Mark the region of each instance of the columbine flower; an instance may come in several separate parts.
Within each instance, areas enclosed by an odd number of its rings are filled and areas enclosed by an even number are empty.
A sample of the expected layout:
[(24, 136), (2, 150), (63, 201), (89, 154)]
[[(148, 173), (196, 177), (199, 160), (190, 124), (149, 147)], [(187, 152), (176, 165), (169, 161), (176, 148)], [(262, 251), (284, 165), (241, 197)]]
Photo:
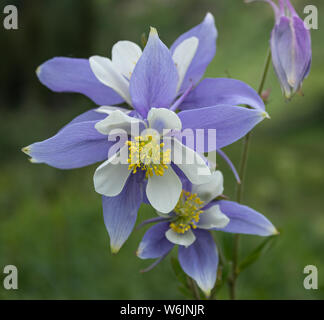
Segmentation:
[[(96, 170), (95, 183), (97, 191), (104, 195), (103, 204), (105, 223), (110, 236), (112, 250), (116, 253), (127, 239), (135, 224), (138, 209), (142, 201), (146, 201), (146, 194), (154, 206), (162, 211), (166, 211), (176, 204), (175, 196), (179, 197), (181, 190), (177, 175), (182, 174), (197, 176), (196, 171), (179, 166), (181, 170), (175, 176), (171, 165), (166, 168), (158, 167), (161, 174), (157, 175), (153, 167), (142, 164), (136, 168), (125, 164), (120, 176), (116, 177), (115, 171), (110, 169), (109, 163), (118, 157), (116, 149), (114, 153), (110, 151), (116, 143), (109, 131), (114, 128), (126, 129), (134, 122), (159, 130), (165, 128), (172, 129), (176, 128), (197, 130), (204, 129), (205, 142), (209, 141), (207, 129), (215, 129), (217, 133), (217, 148), (221, 148), (234, 142), (243, 136), (267, 116), (262, 100), (253, 89), (238, 80), (226, 79), (206, 79), (193, 89), (193, 84), (199, 80), (215, 52), (215, 43), (216, 32), (212, 16), (208, 14), (203, 23), (181, 36), (169, 50), (160, 40), (156, 31), (152, 28), (146, 47), (139, 57), (132, 71), (116, 67), (116, 57), (111, 61), (104, 58), (94, 59), (91, 63), (93, 68), (97, 70), (94, 75), (91, 70), (89, 61), (81, 59), (55, 58), (42, 65), (38, 71), (38, 75), (42, 82), (55, 91), (67, 91), (82, 92), (100, 104), (112, 104), (124, 101), (130, 102), (134, 110), (112, 107), (101, 107), (96, 110), (91, 110), (79, 116), (63, 128), (53, 137), (47, 140), (32, 144), (22, 150), (31, 157), (31, 161), (37, 163), (46, 163), (52, 166), (63, 169), (77, 168), (101, 161), (107, 161)], [(183, 56), (183, 60), (191, 60), (186, 72), (179, 72), (181, 61), (176, 66), (174, 57), (179, 51)], [(183, 50), (182, 46), (194, 45), (193, 37), (200, 41), (193, 59), (185, 55), (193, 50)], [(130, 149), (136, 149), (136, 142), (145, 142), (148, 137), (140, 133), (137, 137), (130, 137)], [(174, 137), (175, 145), (194, 154), (196, 159), (201, 159), (192, 146), (184, 146)], [(201, 153), (216, 150), (216, 142), (199, 145)], [(178, 190), (171, 195), (165, 183), (159, 182), (173, 178), (170, 190)], [(121, 50), (122, 46), (118, 46), (113, 56), (125, 54), (129, 51)], [(149, 118), (153, 114), (160, 114), (154, 126)], [(116, 81), (110, 87), (101, 83), (96, 77), (104, 81)], [(236, 106), (239, 104), (249, 104), (252, 109)], [(152, 195), (160, 188), (158, 199)], [(176, 115), (175, 109), (185, 109)], [(111, 159), (108, 154), (116, 154), (115, 158)], [(159, 140), (150, 141), (158, 146)], [(111, 185), (110, 180), (115, 181), (117, 185)], [(142, 182), (147, 180), (147, 186)], [(139, 174), (145, 171), (144, 176)]]
[[(215, 56), (217, 32), (212, 14), (208, 13), (201, 23), (180, 36), (170, 47), (171, 57), (176, 67), (177, 76), (175, 80), (176, 84), (173, 94), (168, 94), (169, 99), (152, 97), (145, 101), (139, 98), (135, 99), (134, 91), (138, 89), (135, 82), (131, 80), (134, 71), (144, 66), (136, 67), (143, 53), (138, 45), (130, 41), (120, 41), (113, 45), (111, 59), (105, 57), (93, 56), (89, 60), (72, 58), (57, 57), (47, 61), (37, 69), (37, 74), (41, 82), (50, 89), (56, 92), (76, 92), (84, 94), (99, 105), (114, 105), (122, 103), (126, 103), (146, 118), (150, 107), (162, 107), (185, 110), (215, 106), (219, 107), (217, 113), (223, 112), (224, 106), (247, 105), (259, 111), (267, 118), (264, 103), (257, 93), (249, 86), (239, 80), (218, 78), (219, 79), (204, 79), (199, 85), (194, 87), (201, 79), (208, 65)], [(150, 66), (156, 68), (150, 72), (156, 78), (161, 78), (161, 83), (167, 72), (162, 63)], [(221, 156), (228, 160), (224, 153), (220, 152)], [(152, 87), (156, 86), (156, 82), (152, 80)], [(143, 64), (146, 59), (141, 59)]]
[(193, 278), (208, 297), (215, 284), (218, 264), (218, 256), (217, 249), (212, 236), (208, 230), (219, 230), (232, 233), (252, 234), (262, 236), (267, 236), (279, 233), (269, 220), (259, 213), (248, 207), (231, 201), (219, 200), (213, 200), (222, 194), (223, 190), (223, 177), (220, 171), (213, 172), (211, 180), (207, 184), (193, 185), (191, 190), (184, 190), (175, 209), (166, 217), (152, 219), (147, 222), (161, 221), (146, 231), (137, 251), (137, 256), (143, 259), (158, 258), (154, 266), (166, 256), (175, 245), (179, 245), (178, 255), (180, 264), (186, 274)]
[(294, 8), (289, 0), (279, 0), (279, 8), (272, 0), (262, 0), (269, 3), (274, 10), (276, 23), (274, 29), (272, 30), (270, 44), (271, 46), (272, 60), (274, 68), (281, 85), (283, 93), (285, 94), (286, 98), (291, 98), (293, 94), (301, 88), (303, 80), (306, 78), (310, 70), (312, 56), (311, 45), (311, 39), (309, 30), (305, 26), (303, 20), (299, 17)]

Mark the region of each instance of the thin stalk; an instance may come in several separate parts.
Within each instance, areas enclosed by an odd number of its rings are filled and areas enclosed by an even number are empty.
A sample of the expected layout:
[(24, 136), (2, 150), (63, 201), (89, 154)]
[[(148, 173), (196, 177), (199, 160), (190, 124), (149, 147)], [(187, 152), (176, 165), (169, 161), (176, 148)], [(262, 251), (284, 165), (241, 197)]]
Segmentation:
[(187, 280), (189, 287), (193, 294), (193, 296), (194, 296), (196, 300), (201, 300), (200, 294), (197, 285), (193, 279), (188, 276), (187, 275)]
[[(251, 131), (245, 136), (243, 144), (243, 148), (239, 173), (241, 183), (237, 185), (236, 196), (236, 201), (241, 204), (243, 193), (243, 188), (245, 179), (244, 179), (246, 171), (248, 156), (248, 152), (251, 139), (251, 135), (252, 131)], [(238, 255), (240, 238), (239, 234), (235, 234), (234, 237), (233, 251), (232, 266), (232, 272), (230, 280), (229, 278), (230, 297), (231, 301), (236, 299), (236, 283), (239, 272), (238, 267)], [(271, 58), (271, 52), (269, 48), (261, 79), (258, 90), (259, 96), (262, 93), (267, 76), (270, 64)]]

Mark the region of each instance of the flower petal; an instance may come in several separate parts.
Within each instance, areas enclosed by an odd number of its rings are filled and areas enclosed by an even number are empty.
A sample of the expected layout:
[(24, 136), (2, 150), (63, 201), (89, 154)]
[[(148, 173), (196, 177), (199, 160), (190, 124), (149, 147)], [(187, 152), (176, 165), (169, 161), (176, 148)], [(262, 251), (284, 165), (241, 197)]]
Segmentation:
[(196, 26), (190, 30), (180, 36), (173, 44), (170, 49), (173, 55), (178, 46), (185, 40), (189, 38), (194, 37), (198, 38), (199, 42), (198, 48), (195, 55), (185, 76), (180, 90), (182, 92), (192, 84), (196, 84), (201, 78), (205, 72), (206, 68), (213, 58), (215, 54), (216, 50), (216, 44), (217, 32), (214, 21), (214, 17), (211, 13), (207, 13), (202, 23)]
[(111, 88), (116, 92), (130, 105), (132, 105), (129, 93), (129, 83), (119, 71), (115, 66), (110, 59), (104, 57), (98, 56), (93, 56), (89, 58), (89, 60), (91, 69), (99, 81), (105, 85)]
[(112, 51), (112, 61), (121, 74), (127, 78), (130, 79), (135, 66), (139, 59), (142, 53), (141, 49), (136, 43), (129, 41), (119, 41), (113, 46)]
[(105, 135), (109, 135), (112, 130), (116, 130), (117, 129), (122, 131), (120, 132), (124, 132), (131, 133), (131, 131), (132, 127), (138, 129), (135, 131), (140, 131), (140, 126), (144, 127), (145, 123), (141, 120), (140, 119), (128, 116), (126, 113), (119, 110), (116, 110), (112, 112), (106, 118), (96, 123), (96, 124), (95, 128), (101, 133)]
[(148, 181), (146, 189), (146, 194), (149, 201), (152, 206), (157, 210), (163, 213), (169, 213), (176, 205), (179, 199), (182, 190), (182, 186), (181, 182), (179, 178), (174, 171), (170, 165), (164, 172), (163, 176), (158, 176), (154, 175), (148, 178)]
[[(187, 147), (180, 142), (176, 139), (172, 139), (173, 143), (172, 161), (175, 165), (181, 169), (181, 170), (190, 181), (191, 183), (195, 184), (199, 184), (206, 183), (210, 180), (211, 176), (211, 172), (208, 166), (202, 157), (196, 152), (192, 149)], [(163, 140), (167, 141), (167, 137)]]
[(187, 231), (184, 233), (178, 233), (172, 230), (173, 229), (169, 229), (165, 232), (165, 236), (171, 243), (187, 247), (191, 245), (196, 239), (195, 235), (194, 234), (191, 229)]
[(102, 197), (103, 205), (104, 221), (110, 237), (110, 245), (113, 253), (117, 253), (129, 236), (134, 227), (136, 220), (138, 210), (142, 201), (143, 191), (143, 186), (139, 183), (137, 181), (135, 176), (130, 176), (122, 192), (116, 197)]
[(178, 73), (168, 48), (161, 41), (158, 36), (156, 29), (152, 28), (150, 34), (148, 41), (141, 57), (136, 65), (130, 81), (130, 91), (134, 108), (143, 116), (145, 117), (150, 109), (151, 107), (160, 108), (169, 108), (176, 94), (176, 90), (178, 79)]
[(224, 188), (223, 185), (223, 176), (221, 172), (217, 170), (211, 174), (210, 178), (207, 183), (205, 183), (198, 185), (193, 184), (192, 189), (192, 193), (196, 193), (201, 200), (204, 201), (205, 205), (223, 193)]
[(207, 78), (202, 81), (197, 87), (190, 92), (179, 108), (184, 110), (221, 105), (229, 105), (233, 106), (240, 105), (249, 105), (250, 107), (264, 111), (265, 107), (264, 102), (255, 90), (244, 82), (238, 80), (226, 78)]
[[(242, 107), (225, 105), (217, 106), (189, 110), (180, 112), (178, 115), (181, 120), (183, 129), (189, 128), (193, 130), (200, 129), (204, 129), (204, 142), (200, 149), (205, 152), (209, 152), (226, 146), (236, 141), (246, 135), (252, 128), (266, 117), (268, 117), (267, 113), (260, 110), (250, 109)], [(214, 140), (211, 144), (208, 140), (208, 129), (216, 130), (217, 146)]]
[(172, 56), (173, 60), (175, 63), (177, 67), (179, 78), (177, 86), (177, 91), (179, 91), (181, 87), (183, 81), (189, 67), (196, 53), (198, 47), (199, 41), (197, 37), (190, 37), (181, 42), (175, 49)]
[(202, 229), (223, 228), (228, 224), (230, 220), (226, 215), (221, 212), (219, 205), (215, 205), (211, 206), (207, 209), (200, 215), (200, 219), (197, 225), (198, 228)]
[(81, 59), (60, 57), (56, 57), (47, 61), (37, 68), (36, 72), (40, 82), (51, 90), (57, 92), (74, 92), (84, 94), (99, 105), (112, 104), (118, 104), (123, 102), (123, 98), (120, 96), (113, 90), (102, 84), (95, 76), (92, 71), (88, 59)]
[(147, 117), (150, 127), (156, 129), (156, 130), (161, 131), (161, 129), (170, 129), (181, 130), (182, 125), (180, 120), (176, 113), (168, 109), (162, 108), (151, 108), (149, 112)]
[(220, 206), (221, 211), (226, 215), (227, 215), (230, 221), (226, 227), (221, 229), (216, 229), (223, 231), (233, 233), (251, 234), (255, 235), (266, 236), (278, 234), (278, 232), (271, 222), (268, 219), (258, 212), (246, 206), (230, 201), (223, 200), (215, 202), (215, 203)]
[(128, 177), (131, 172), (128, 168), (128, 164), (121, 163), (119, 158), (123, 153), (126, 147), (128, 146), (124, 146), (120, 151), (112, 156), (106, 161), (99, 166), (96, 170), (94, 176), (94, 184), (96, 192), (97, 192), (108, 197), (113, 197), (119, 194), (123, 189)]
[[(227, 155), (226, 156), (225, 152), (220, 149), (219, 148), (216, 152), (223, 158), (230, 168), (233, 173), (235, 178), (238, 184), (239, 183), (240, 185), (241, 181), (239, 175), (234, 165)], [(216, 154), (214, 155), (209, 153), (208, 156), (213, 159), (215, 159), (216, 155)]]
[(136, 253), (139, 258), (143, 259), (158, 258), (162, 256), (168, 252), (172, 249), (174, 245), (165, 237), (165, 233), (169, 228), (169, 223), (164, 222), (162, 223), (158, 223), (147, 230), (138, 248)]
[(132, 112), (132, 110), (126, 109), (126, 108), (110, 106), (101, 106), (98, 108), (94, 110), (99, 113), (110, 114), (114, 111), (118, 110), (126, 114), (128, 114)]
[(195, 230), (196, 240), (192, 245), (186, 248), (182, 246), (179, 247), (179, 261), (181, 266), (185, 273), (195, 280), (203, 292), (209, 297), (211, 290), (215, 284), (218, 265), (218, 255), (216, 246), (214, 242), (213, 238), (209, 232), (205, 230)]
[(108, 152), (113, 143), (108, 141), (106, 136), (102, 135), (95, 129), (95, 125), (99, 120), (86, 120), (95, 118), (96, 116), (100, 117), (102, 116), (93, 111), (89, 111), (77, 117), (64, 127), (54, 136), (46, 140), (35, 143), (22, 149), (22, 151), (31, 157), (31, 162), (36, 163), (45, 163), (51, 166), (62, 169), (71, 169), (86, 166), (103, 160), (107, 158)]

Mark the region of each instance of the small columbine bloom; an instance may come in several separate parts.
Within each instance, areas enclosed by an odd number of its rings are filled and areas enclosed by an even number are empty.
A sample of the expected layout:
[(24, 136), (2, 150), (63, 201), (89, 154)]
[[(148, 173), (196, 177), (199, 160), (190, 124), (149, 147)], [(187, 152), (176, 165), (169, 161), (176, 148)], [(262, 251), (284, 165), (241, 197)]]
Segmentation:
[(171, 250), (175, 245), (179, 245), (178, 255), (180, 264), (186, 274), (194, 279), (207, 296), (215, 285), (218, 263), (218, 255), (216, 246), (212, 236), (209, 230), (219, 230), (232, 233), (250, 234), (264, 236), (270, 236), (278, 233), (269, 220), (259, 213), (248, 207), (231, 201), (221, 200), (212, 200), (223, 194), (223, 177), (220, 171), (215, 171), (207, 184), (187, 186), (189, 190), (184, 190), (175, 209), (167, 216), (162, 214), (162, 217), (149, 220), (148, 223), (156, 221), (160, 221), (148, 230), (145, 234), (141, 242), (137, 251), (137, 256), (143, 259), (159, 258), (153, 265), (157, 265)]
[[(205, 142), (209, 141), (208, 129), (216, 130), (217, 143), (205, 143), (200, 148), (199, 153), (215, 151), (234, 142), (242, 137), (267, 116), (263, 101), (253, 89), (241, 81), (230, 79), (206, 79), (197, 84), (215, 53), (216, 28), (211, 14), (207, 14), (203, 22), (179, 37), (171, 47), (167, 48), (159, 38), (156, 30), (152, 28), (146, 45), (143, 52), (137, 45), (119, 41), (113, 48), (112, 59), (95, 56), (89, 59), (57, 58), (49, 60), (38, 68), (37, 74), (41, 82), (54, 91), (78, 92), (84, 94), (102, 107), (81, 114), (64, 127), (54, 136), (44, 141), (35, 143), (22, 150), (31, 157), (32, 163), (44, 163), (60, 169), (78, 168), (98, 162), (105, 161), (96, 171), (94, 180), (96, 189), (103, 197), (104, 220), (110, 236), (112, 251), (117, 252), (130, 234), (136, 221), (138, 208), (142, 202), (151, 202), (154, 207), (165, 212), (175, 205), (181, 192), (181, 188), (178, 178), (183, 172), (189, 179), (204, 179), (197, 176), (196, 166), (187, 167), (180, 164), (173, 167), (175, 152), (169, 151), (160, 139), (155, 138), (141, 131), (149, 128), (158, 131), (165, 129), (190, 130), (194, 132), (204, 129)], [(112, 133), (112, 129), (127, 129), (136, 122), (141, 128), (137, 136), (130, 134), (126, 145), (119, 147), (132, 155), (130, 163), (109, 165), (118, 158), (122, 150), (113, 152), (117, 142)], [(154, 168), (153, 157), (139, 158), (139, 164), (131, 160), (138, 154), (144, 155), (149, 147), (159, 147), (160, 151), (156, 155), (163, 161)], [(181, 139), (169, 136), (176, 148), (189, 150), (201, 166), (206, 166), (194, 147), (182, 144)], [(129, 108), (113, 106), (120, 103), (128, 104)], [(166, 184), (162, 181), (173, 181), (169, 191)], [(190, 180), (195, 184), (203, 181)], [(252, 108), (242, 107), (238, 105), (248, 105)], [(177, 191), (170, 195), (170, 190)]]
[(303, 81), (309, 73), (311, 65), (312, 56), (310, 32), (306, 27), (303, 20), (299, 17), (291, 3), (290, 0), (279, 0), (279, 8), (272, 0), (262, 0), (269, 3), (273, 8), (275, 15), (275, 26), (272, 30), (270, 44), (271, 46), (272, 60), (275, 71), (280, 82), (282, 90), (286, 98), (291, 98), (295, 92), (301, 89)]

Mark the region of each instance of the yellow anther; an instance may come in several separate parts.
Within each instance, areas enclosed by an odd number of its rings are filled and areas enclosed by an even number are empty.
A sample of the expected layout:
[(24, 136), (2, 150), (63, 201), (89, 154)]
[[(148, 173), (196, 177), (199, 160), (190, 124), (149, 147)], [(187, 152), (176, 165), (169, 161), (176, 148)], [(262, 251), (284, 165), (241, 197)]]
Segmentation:
[(161, 150), (165, 143), (160, 143), (160, 140), (156, 138), (150, 134), (151, 135), (139, 136), (135, 137), (134, 141), (127, 141), (126, 143), (129, 147), (129, 156), (128, 161), (129, 165), (128, 169), (135, 173), (137, 172), (137, 168), (139, 168), (143, 171), (145, 171), (145, 177), (147, 178), (153, 176), (154, 173), (158, 176), (162, 176), (164, 172), (168, 167), (165, 163), (170, 163), (170, 158), (171, 150)]
[(174, 231), (178, 233), (182, 234), (192, 228), (196, 230), (196, 223), (199, 223), (200, 216), (204, 211), (200, 209), (203, 207), (203, 203), (197, 195), (198, 194), (192, 194), (186, 191), (182, 191), (180, 198), (174, 210), (176, 216), (174, 220), (170, 224), (170, 228)]

